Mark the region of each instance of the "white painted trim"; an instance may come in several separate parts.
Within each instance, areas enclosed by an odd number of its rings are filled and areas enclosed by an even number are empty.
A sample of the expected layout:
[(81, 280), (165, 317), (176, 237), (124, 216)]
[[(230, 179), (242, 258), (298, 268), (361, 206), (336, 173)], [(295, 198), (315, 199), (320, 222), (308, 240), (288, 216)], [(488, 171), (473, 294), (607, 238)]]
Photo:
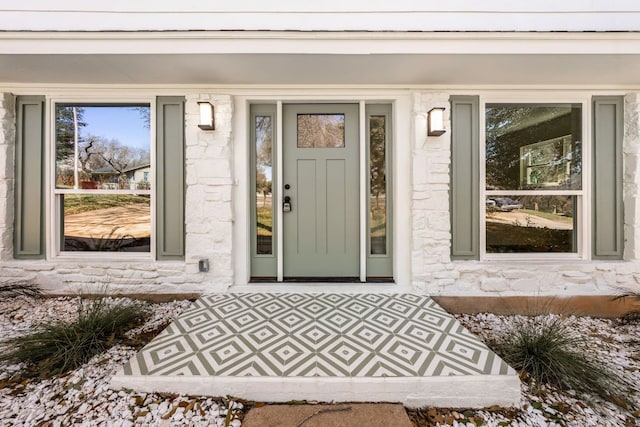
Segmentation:
[(276, 193), (276, 205), (274, 210), (277, 221), (276, 241), (277, 253), (277, 281), (282, 282), (284, 278), (284, 245), (283, 216), (282, 212), (283, 200), (282, 190), (284, 185), (283, 180), (283, 153), (284, 149), (283, 140), (283, 104), (282, 100), (278, 100), (276, 110), (276, 142), (275, 146), (276, 154), (276, 180), (277, 184)]
[(578, 31), (620, 31), (637, 29), (639, 8), (632, 0), (618, 0), (611, 2), (600, 0), (583, 1), (569, 0), (558, 2), (543, 0), (536, 2), (493, 0), (480, 3), (468, 0), (458, 0), (454, 2), (405, 0), (393, 2), (365, 2), (361, 0), (344, 1), (302, 2), (290, 0), (280, 0), (258, 3), (254, 1), (214, 2), (195, 1), (175, 2), (160, 0), (153, 4), (147, 0), (138, 0), (129, 4), (122, 0), (115, 0), (106, 7), (100, 2), (81, 3), (76, 0), (63, 0), (54, 4), (33, 0), (24, 0), (14, 7), (4, 6), (0, 12), (0, 18), (7, 30), (34, 31), (52, 30), (59, 31), (128, 31), (223, 30), (263, 30), (328, 31), (333, 30), (356, 31)]
[(250, 175), (251, 171), (250, 139), (251, 113), (249, 103), (246, 99), (239, 97), (234, 97), (234, 105), (232, 121), (233, 137), (231, 144), (233, 156), (231, 160), (233, 167), (232, 171), (234, 184), (232, 196), (233, 202), (233, 248), (232, 252), (234, 269), (233, 276), (235, 283), (248, 283), (251, 276), (251, 253), (252, 225), (249, 219), (251, 215), (246, 213), (251, 211)]
[(323, 31), (319, 32), (275, 31), (207, 31), (133, 32), (36, 32), (6, 31), (0, 33), (0, 54), (34, 54), (39, 55), (68, 54), (156, 54), (160, 55), (181, 54), (341, 54), (365, 55), (385, 54), (389, 55), (408, 54), (479, 54), (520, 55), (531, 54), (546, 55), (569, 54), (594, 55), (627, 55), (640, 53), (640, 34), (636, 32), (467, 32), (361, 32)]
[(413, 120), (411, 96), (397, 96), (392, 101), (392, 126), (393, 131), (392, 144), (393, 202), (391, 208), (393, 212), (392, 218), (393, 234), (393, 272), (395, 281), (401, 288), (405, 286), (411, 288), (412, 278), (412, 272), (411, 268), (413, 240), (411, 213), (412, 196), (414, 189), (412, 182), (412, 166), (413, 146), (415, 139), (412, 126)]
[[(592, 230), (592, 188), (593, 172), (592, 167), (593, 139), (592, 130), (593, 125), (592, 102), (592, 97), (585, 97), (582, 106), (582, 113), (583, 127), (582, 132), (583, 138), (582, 156), (583, 168), (582, 172), (583, 202), (578, 197), (578, 205), (581, 209), (578, 210), (577, 219), (582, 226), (582, 246), (583, 254), (582, 259), (587, 260), (591, 260), (593, 239)], [(624, 187), (624, 172), (623, 172), (621, 185)], [(624, 219), (622, 225), (624, 228)]]
[(84, 194), (107, 195), (125, 195), (129, 194), (142, 195), (151, 195), (153, 190), (111, 190), (97, 189), (93, 190), (73, 189), (54, 189), (54, 194)]
[(289, 13), (293, 12), (306, 13), (326, 12), (341, 13), (397, 12), (395, 11), (414, 12), (423, 10), (436, 11), (461, 12), (467, 11), (508, 12), (520, 11), (545, 13), (554, 12), (608, 12), (637, 10), (636, 0), (617, 0), (613, 2), (606, 0), (594, 0), (587, 2), (580, 0), (564, 0), (560, 3), (552, 0), (541, 0), (537, 2), (514, 2), (510, 0), (486, 0), (480, 8), (475, 0), (458, 0), (454, 2), (444, 2), (437, 0), (399, 0), (395, 2), (372, 2), (368, 0), (353, 0), (346, 2), (339, 0), (326, 0), (322, 2), (302, 2), (291, 0), (272, 0), (268, 2), (257, 0), (240, 0), (233, 2), (219, 2), (185, 1), (178, 8), (173, 0), (138, 0), (134, 3), (127, 0), (114, 0), (109, 3), (109, 8), (98, 2), (87, 2), (83, 0), (63, 0), (56, 2), (54, 8), (49, 0), (23, 0), (18, 6), (2, 8), (8, 11), (28, 11), (39, 12), (64, 11), (110, 12), (115, 14), (138, 13), (173, 13), (177, 12), (190, 13), (214, 12), (221, 13)]
[(366, 110), (366, 102), (360, 99), (359, 104), (359, 196), (359, 256), (359, 274), (361, 282), (366, 282), (367, 270), (367, 239), (368, 235), (367, 230), (368, 219), (367, 200), (367, 178), (369, 175), (369, 171), (367, 159)]

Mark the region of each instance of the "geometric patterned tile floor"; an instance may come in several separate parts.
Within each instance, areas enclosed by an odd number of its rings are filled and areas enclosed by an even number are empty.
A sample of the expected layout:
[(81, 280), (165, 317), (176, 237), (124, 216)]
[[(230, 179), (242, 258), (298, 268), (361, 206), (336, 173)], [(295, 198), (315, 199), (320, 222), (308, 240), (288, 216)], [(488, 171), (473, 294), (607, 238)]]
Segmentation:
[(198, 394), (232, 395), (254, 400), (277, 401), (297, 400), (346, 401), (400, 401), (409, 405), (468, 406), (517, 405), (520, 397), (519, 381), (515, 371), (429, 297), (411, 294), (342, 293), (226, 293), (203, 296), (129, 361), (112, 380), (112, 387), (125, 387), (147, 391), (162, 391)]

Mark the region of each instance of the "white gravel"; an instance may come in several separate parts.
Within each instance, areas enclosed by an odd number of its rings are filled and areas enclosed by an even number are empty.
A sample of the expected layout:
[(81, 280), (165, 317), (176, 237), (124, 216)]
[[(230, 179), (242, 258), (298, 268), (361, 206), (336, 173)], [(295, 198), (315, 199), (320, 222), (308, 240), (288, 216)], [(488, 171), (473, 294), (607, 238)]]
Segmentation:
[[(231, 426), (240, 427), (241, 423), (237, 416), (242, 413), (243, 407), (240, 402), (228, 401), (206, 397), (192, 397), (175, 395), (109, 390), (108, 381), (118, 368), (135, 354), (134, 348), (118, 345), (103, 354), (98, 355), (81, 367), (61, 377), (48, 380), (34, 380), (23, 385), (0, 388), (0, 426), (143, 426), (224, 426), (228, 411), (231, 410)], [(39, 322), (49, 319), (73, 320), (77, 311), (77, 301), (73, 298), (61, 298), (36, 301), (24, 298), (15, 298), (0, 302), (0, 337), (9, 338), (26, 332)], [(163, 304), (150, 304), (153, 314), (150, 320), (139, 329), (151, 330), (176, 316), (190, 305), (190, 301), (177, 301)], [(0, 365), (0, 384), (18, 370), (20, 366)]]
[[(577, 427), (592, 426), (612, 427), (616, 426), (627, 427), (640, 426), (640, 324), (621, 324), (615, 320), (572, 316), (565, 319), (572, 330), (586, 338), (586, 344), (582, 349), (589, 357), (599, 361), (609, 368), (623, 375), (633, 387), (628, 400), (635, 403), (637, 408), (626, 410), (612, 403), (593, 396), (579, 395), (573, 391), (566, 392), (550, 386), (543, 387), (539, 396), (526, 384), (522, 384), (521, 412), (507, 418), (499, 411), (492, 412), (484, 411), (477, 412), (485, 421), (487, 426), (573, 426)], [(515, 321), (522, 320), (517, 316), (502, 316), (491, 314), (480, 314), (476, 315), (461, 315), (457, 317), (468, 328), (486, 341), (498, 331), (503, 330)]]
[[(116, 346), (79, 368), (63, 376), (48, 380), (34, 380), (18, 385), (7, 386), (3, 383), (21, 367), (0, 364), (0, 426), (199, 426), (224, 426), (230, 409), (230, 426), (240, 427), (244, 408), (241, 402), (213, 398), (110, 390), (107, 385), (111, 375), (136, 352), (133, 348), (122, 346)], [(474, 412), (474, 419), (483, 419), (486, 426), (618, 426), (625, 427), (640, 426), (640, 413), (623, 409), (609, 402), (548, 387), (544, 389), (543, 397), (538, 397), (523, 383), (523, 397), (520, 409), (507, 411), (496, 408)], [(612, 320), (570, 317), (569, 321), (574, 329), (589, 339), (584, 351), (624, 374), (636, 387), (629, 399), (640, 403), (640, 325), (620, 325)], [(0, 301), (0, 337), (5, 339), (27, 332), (38, 323), (50, 319), (73, 320), (77, 311), (77, 300), (73, 298), (36, 300), (25, 298), (14, 298)], [(482, 314), (457, 316), (461, 321), (475, 333), (486, 339), (515, 321), (515, 317)], [(153, 317), (139, 329), (154, 329), (177, 315), (189, 306), (188, 300), (151, 305)], [(463, 418), (459, 409), (452, 424), (441, 423), (437, 425), (474, 426)]]

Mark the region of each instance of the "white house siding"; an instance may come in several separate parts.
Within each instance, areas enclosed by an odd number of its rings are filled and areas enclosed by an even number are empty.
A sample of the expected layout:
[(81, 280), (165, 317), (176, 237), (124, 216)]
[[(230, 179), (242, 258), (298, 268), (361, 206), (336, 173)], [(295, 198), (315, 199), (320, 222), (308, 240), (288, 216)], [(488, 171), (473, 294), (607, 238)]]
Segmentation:
[(316, 2), (293, 0), (273, 0), (268, 2), (253, 0), (238, 0), (231, 2), (196, 0), (177, 2), (169, 0), (113, 0), (107, 3), (78, 0), (59, 0), (53, 8), (50, 0), (24, 0), (0, 6), (0, 21), (4, 30), (61, 31), (156, 31), (199, 30), (370, 31), (628, 31), (637, 30), (637, 23), (640, 19), (640, 7), (635, 0), (565, 0), (561, 1), (547, 0), (532, 1), (492, 0), (483, 1), (480, 7), (478, 0), (405, 0), (387, 1), (351, 0), (347, 2), (339, 0)]

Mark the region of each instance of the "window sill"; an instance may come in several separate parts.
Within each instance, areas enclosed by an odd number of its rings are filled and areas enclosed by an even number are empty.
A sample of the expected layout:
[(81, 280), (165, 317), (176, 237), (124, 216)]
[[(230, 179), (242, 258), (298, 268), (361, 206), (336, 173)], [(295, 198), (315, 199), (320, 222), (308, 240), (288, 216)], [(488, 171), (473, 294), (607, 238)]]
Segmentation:
[(155, 260), (151, 253), (141, 253), (105, 252), (63, 252), (50, 258), (50, 261), (71, 261), (78, 262), (93, 261), (116, 262), (155, 262)]

